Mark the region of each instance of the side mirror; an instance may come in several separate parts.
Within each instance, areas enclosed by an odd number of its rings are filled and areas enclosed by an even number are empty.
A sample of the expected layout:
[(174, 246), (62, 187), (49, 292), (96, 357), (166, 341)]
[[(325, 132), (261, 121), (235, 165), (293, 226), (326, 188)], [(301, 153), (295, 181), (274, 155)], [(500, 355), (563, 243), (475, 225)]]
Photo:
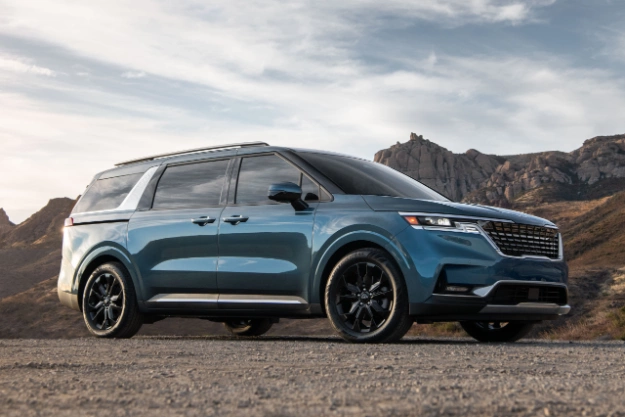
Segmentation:
[(290, 182), (272, 184), (269, 188), (268, 193), (268, 198), (271, 200), (282, 203), (290, 203), (296, 211), (300, 211), (308, 208), (308, 204), (301, 199), (302, 193), (301, 187), (294, 183)]

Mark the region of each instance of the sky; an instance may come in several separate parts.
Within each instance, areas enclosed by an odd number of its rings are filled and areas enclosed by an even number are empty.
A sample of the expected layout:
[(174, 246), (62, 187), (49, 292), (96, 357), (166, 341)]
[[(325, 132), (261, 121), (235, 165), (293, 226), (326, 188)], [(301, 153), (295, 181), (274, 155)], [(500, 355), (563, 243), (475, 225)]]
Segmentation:
[(407, 140), (412, 131), (457, 153), (473, 148), (494, 155), (556, 150), (571, 151), (593, 136), (625, 133), (625, 0), (386, 0), (196, 1), (166, 0), (100, 1), (54, 0), (0, 0), (0, 203), (14, 223), (20, 223), (55, 197), (77, 197), (95, 174), (121, 161), (153, 154), (203, 146), (260, 140), (273, 144), (330, 150), (372, 159), (376, 151)]

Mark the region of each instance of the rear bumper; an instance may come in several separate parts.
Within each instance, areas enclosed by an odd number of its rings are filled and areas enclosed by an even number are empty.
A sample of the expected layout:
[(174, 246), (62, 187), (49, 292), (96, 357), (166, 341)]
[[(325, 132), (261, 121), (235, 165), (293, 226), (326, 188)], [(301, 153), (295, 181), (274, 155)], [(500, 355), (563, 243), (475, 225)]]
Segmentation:
[(62, 290), (59, 287), (58, 292), (58, 296), (61, 303), (62, 304), (75, 310), (80, 311), (80, 307), (78, 301), (78, 295), (70, 292), (66, 292)]
[[(525, 281), (506, 281), (498, 282), (490, 286), (474, 288), (469, 295), (441, 294), (434, 294), (422, 303), (410, 303), (410, 315), (415, 317), (418, 322), (444, 321), (487, 320), (521, 320), (534, 321), (555, 319), (562, 315), (568, 314), (571, 308), (568, 304), (568, 291), (565, 284)], [(529, 287), (563, 292), (563, 296), (558, 302), (542, 301), (537, 298), (518, 301), (508, 300), (503, 303), (501, 299), (497, 297), (497, 289), (504, 286), (525, 286)]]

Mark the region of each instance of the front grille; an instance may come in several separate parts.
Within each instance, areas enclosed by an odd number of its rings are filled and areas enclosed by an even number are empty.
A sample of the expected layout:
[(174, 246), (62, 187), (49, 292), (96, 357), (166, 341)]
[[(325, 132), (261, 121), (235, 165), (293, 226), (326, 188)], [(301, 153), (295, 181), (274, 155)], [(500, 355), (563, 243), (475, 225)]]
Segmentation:
[(484, 224), (483, 228), (499, 248), (502, 253), (511, 256), (522, 256), (524, 255), (545, 256), (555, 260), (559, 257), (559, 233), (556, 229), (545, 227), (503, 222), (495, 222), (491, 221)]
[(505, 305), (515, 305), (522, 302), (531, 302), (554, 303), (560, 305), (566, 305), (568, 301), (566, 289), (558, 286), (519, 285), (513, 284), (502, 284), (496, 288), (491, 302), (494, 304)]

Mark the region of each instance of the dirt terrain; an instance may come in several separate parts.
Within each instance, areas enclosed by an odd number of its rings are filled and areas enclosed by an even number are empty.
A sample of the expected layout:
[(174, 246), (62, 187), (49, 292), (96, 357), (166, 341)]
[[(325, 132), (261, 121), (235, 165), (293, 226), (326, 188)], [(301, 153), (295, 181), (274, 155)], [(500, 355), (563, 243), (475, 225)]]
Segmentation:
[(622, 394), (625, 390), (625, 345), (622, 341), (602, 342), (564, 342), (526, 341), (510, 345), (478, 344), (466, 339), (438, 339), (408, 338), (399, 344), (377, 345), (352, 345), (333, 338), (306, 337), (290, 338), (267, 337), (254, 340), (236, 340), (224, 337), (200, 338), (167, 338), (142, 337), (129, 340), (97, 340), (93, 338), (65, 340), (0, 340), (0, 414), (7, 416), (115, 416), (120, 415), (179, 416), (314, 416), (325, 415), (392, 416), (417, 415), (580, 416), (584, 415), (625, 416)]

